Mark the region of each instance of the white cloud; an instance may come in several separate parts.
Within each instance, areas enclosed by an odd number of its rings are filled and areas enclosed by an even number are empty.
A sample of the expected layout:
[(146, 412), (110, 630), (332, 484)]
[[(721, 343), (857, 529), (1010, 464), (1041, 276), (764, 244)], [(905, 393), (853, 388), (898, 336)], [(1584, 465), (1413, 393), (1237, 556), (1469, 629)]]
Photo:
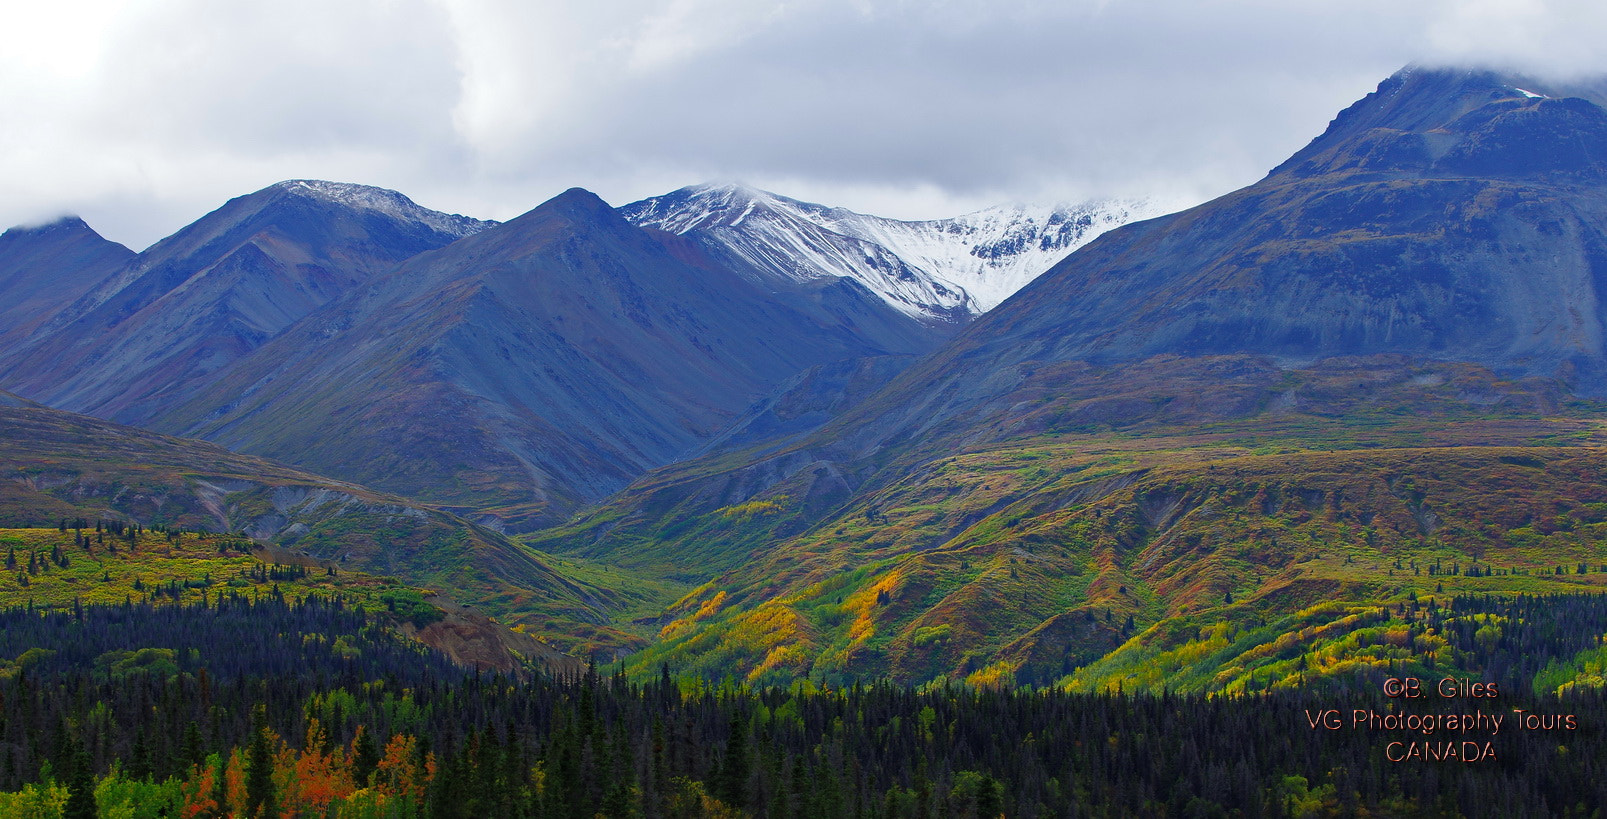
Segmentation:
[(1574, 0), (1467, 0), (1441, 3), (1440, 13), (1427, 29), (1428, 59), (1450, 63), (1476, 62), (1497, 67), (1567, 78), (1607, 71), (1607, 54), (1600, 46), (1600, 34), (1607, 28), (1607, 8), (1598, 2)]
[(974, 0), (623, 0), (587, 5), (559, 0), (355, 0), (336, 4), (298, 0), (258, 4), (179, 0), (128, 4), (106, 1), (20, 7), (0, 36), (0, 179), (0, 221), (16, 224), (73, 209), (110, 236), (140, 248), (232, 197), (284, 178), (319, 177), (396, 187), (427, 206), (505, 219), (570, 186), (586, 186), (617, 203), (709, 178), (740, 179), (803, 198), (905, 217), (937, 216), (998, 201), (1154, 193), (1195, 201), (1252, 181), (1315, 135), (1333, 114), (1407, 61), (1485, 62), (1552, 74), (1607, 70), (1594, 41), (1607, 17), (1591, 3), (1477, 0), (1423, 2), (1239, 0), (1096, 0), (997, 3)]

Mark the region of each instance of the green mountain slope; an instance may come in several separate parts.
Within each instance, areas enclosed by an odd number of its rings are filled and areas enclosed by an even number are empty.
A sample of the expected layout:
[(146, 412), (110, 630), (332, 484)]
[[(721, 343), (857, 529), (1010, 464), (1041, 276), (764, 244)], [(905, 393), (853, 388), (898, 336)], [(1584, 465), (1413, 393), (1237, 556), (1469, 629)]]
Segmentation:
[(354, 484), (331, 480), (261, 458), (235, 454), (209, 443), (166, 436), (17, 401), (14, 407), (0, 401), (0, 526), (56, 526), (61, 519), (117, 520), (196, 531), (233, 532), (278, 546), (287, 559), (311, 559), (372, 574), (395, 576), (410, 584), (439, 591), (456, 605), (469, 605), (538, 633), (582, 631), (607, 645), (632, 639), (602, 626), (607, 608), (623, 604), (603, 590), (565, 577), (521, 544), (447, 513)]
[[(806, 533), (774, 544), (672, 606), (661, 622), (661, 642), (635, 660), (644, 670), (667, 658), (712, 674), (735, 672), (769, 683), (808, 673), (837, 677), (884, 674), (913, 683), (943, 677), (981, 682), (1053, 683), (1103, 658), (1150, 626), (1283, 617), (1332, 600), (1370, 607), (1418, 596), (1595, 589), (1607, 584), (1607, 451), (1600, 423), (1511, 419), (1457, 422), (1431, 431), (1406, 427), (1378, 437), (1379, 449), (1323, 451), (1299, 428), (1281, 439), (1254, 427), (1172, 437), (1090, 436), (1018, 444), (936, 460), (897, 485), (861, 497)], [(1428, 438), (1429, 446), (1389, 446), (1410, 438)]]

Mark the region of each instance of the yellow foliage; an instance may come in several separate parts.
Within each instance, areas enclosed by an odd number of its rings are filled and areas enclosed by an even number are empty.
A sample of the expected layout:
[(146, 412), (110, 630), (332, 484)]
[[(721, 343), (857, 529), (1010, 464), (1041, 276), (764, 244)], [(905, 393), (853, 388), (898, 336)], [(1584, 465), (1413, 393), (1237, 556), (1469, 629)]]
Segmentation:
[(902, 576), (902, 571), (894, 570), (875, 583), (853, 596), (845, 608), (857, 610), (857, 615), (849, 631), (850, 647), (863, 643), (875, 635), (875, 626), (873, 614), (878, 598), (884, 594), (891, 597)]
[(772, 515), (781, 512), (784, 507), (780, 504), (788, 500), (787, 496), (779, 496), (776, 501), (766, 500), (756, 500), (719, 509), (718, 512), (726, 519), (739, 518), (745, 520), (761, 515)]
[(691, 618), (695, 620), (701, 620), (711, 616), (718, 612), (727, 596), (726, 592), (722, 590), (718, 592), (712, 597), (702, 602), (698, 610)]
[(689, 627), (694, 623), (711, 617), (719, 611), (727, 596), (725, 591), (721, 590), (712, 597), (702, 601), (697, 610), (688, 616), (671, 621), (662, 628), (659, 635), (661, 639), (667, 639), (676, 633)]
[(767, 604), (738, 619), (726, 641), (754, 649), (766, 649), (785, 643), (797, 643), (803, 641), (806, 623), (800, 614), (788, 606), (777, 604)]
[(994, 687), (1001, 688), (1014, 685), (1014, 673), (1020, 667), (1020, 662), (1014, 663), (1006, 661), (998, 661), (971, 674), (964, 679), (968, 685), (979, 687)]
[(766, 655), (764, 659), (751, 670), (747, 676), (748, 682), (756, 682), (766, 674), (776, 669), (789, 666), (802, 670), (807, 667), (810, 653), (809, 648), (799, 642), (788, 645), (774, 647)]

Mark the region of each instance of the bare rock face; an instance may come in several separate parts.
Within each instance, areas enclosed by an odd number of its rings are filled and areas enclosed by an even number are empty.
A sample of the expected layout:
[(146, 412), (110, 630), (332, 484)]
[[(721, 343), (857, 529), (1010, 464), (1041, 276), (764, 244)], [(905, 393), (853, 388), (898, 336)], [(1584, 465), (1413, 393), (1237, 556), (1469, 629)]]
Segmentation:
[(436, 594), (427, 596), (426, 600), (440, 608), (445, 617), (420, 628), (407, 621), (399, 626), (404, 633), (446, 654), (459, 665), (490, 671), (519, 673), (527, 669), (527, 663), (539, 664), (552, 674), (577, 673), (585, 667), (579, 660), (560, 651), (531, 635), (511, 629), (485, 616), (472, 608)]

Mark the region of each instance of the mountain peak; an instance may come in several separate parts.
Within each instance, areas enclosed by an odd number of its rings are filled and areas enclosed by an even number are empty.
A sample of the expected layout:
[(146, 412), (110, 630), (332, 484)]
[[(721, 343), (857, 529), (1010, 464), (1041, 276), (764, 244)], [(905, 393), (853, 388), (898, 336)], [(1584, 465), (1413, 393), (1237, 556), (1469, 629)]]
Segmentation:
[(567, 211), (577, 210), (614, 213), (614, 209), (598, 195), (586, 189), (579, 187), (572, 187), (550, 199), (543, 205), (563, 209)]
[[(628, 227), (620, 213), (593, 192), (579, 187), (572, 187), (549, 199), (506, 223), (509, 226), (520, 226), (522, 230), (528, 230), (540, 225), (563, 224), (574, 226), (619, 225)], [(488, 241), (500, 241), (515, 234), (500, 230)]]
[(449, 214), (431, 210), (418, 205), (406, 196), (394, 190), (358, 184), (309, 179), (285, 180), (270, 186), (268, 190), (279, 191), (323, 202), (330, 202), (354, 209), (376, 211), (398, 219), (422, 223), (442, 232), (460, 237), (476, 233), (497, 223), (454, 214)]
[(91, 227), (75, 214), (66, 214), (49, 221), (17, 225), (6, 230), (4, 235), (12, 236), (23, 235), (40, 235), (53, 232), (72, 233), (95, 233)]
[(619, 210), (627, 219), (640, 226), (651, 227), (677, 234), (715, 227), (735, 227), (758, 207), (772, 208), (785, 198), (738, 183), (704, 183), (681, 188), (664, 195), (643, 200), (625, 206)]
[(1331, 173), (1354, 173), (1450, 176), (1534, 176), (1538, 174), (1595, 179), (1607, 178), (1607, 94), (1607, 79), (1564, 82), (1479, 68), (1436, 68), (1413, 65), (1402, 69), (1380, 83), (1376, 90), (1342, 111), (1317, 138), (1268, 174), (1307, 177)]
[(705, 183), (680, 189), (690, 196), (723, 201), (734, 205), (761, 202), (772, 202), (787, 199), (774, 193), (756, 188), (740, 182), (723, 182), (719, 183)]

